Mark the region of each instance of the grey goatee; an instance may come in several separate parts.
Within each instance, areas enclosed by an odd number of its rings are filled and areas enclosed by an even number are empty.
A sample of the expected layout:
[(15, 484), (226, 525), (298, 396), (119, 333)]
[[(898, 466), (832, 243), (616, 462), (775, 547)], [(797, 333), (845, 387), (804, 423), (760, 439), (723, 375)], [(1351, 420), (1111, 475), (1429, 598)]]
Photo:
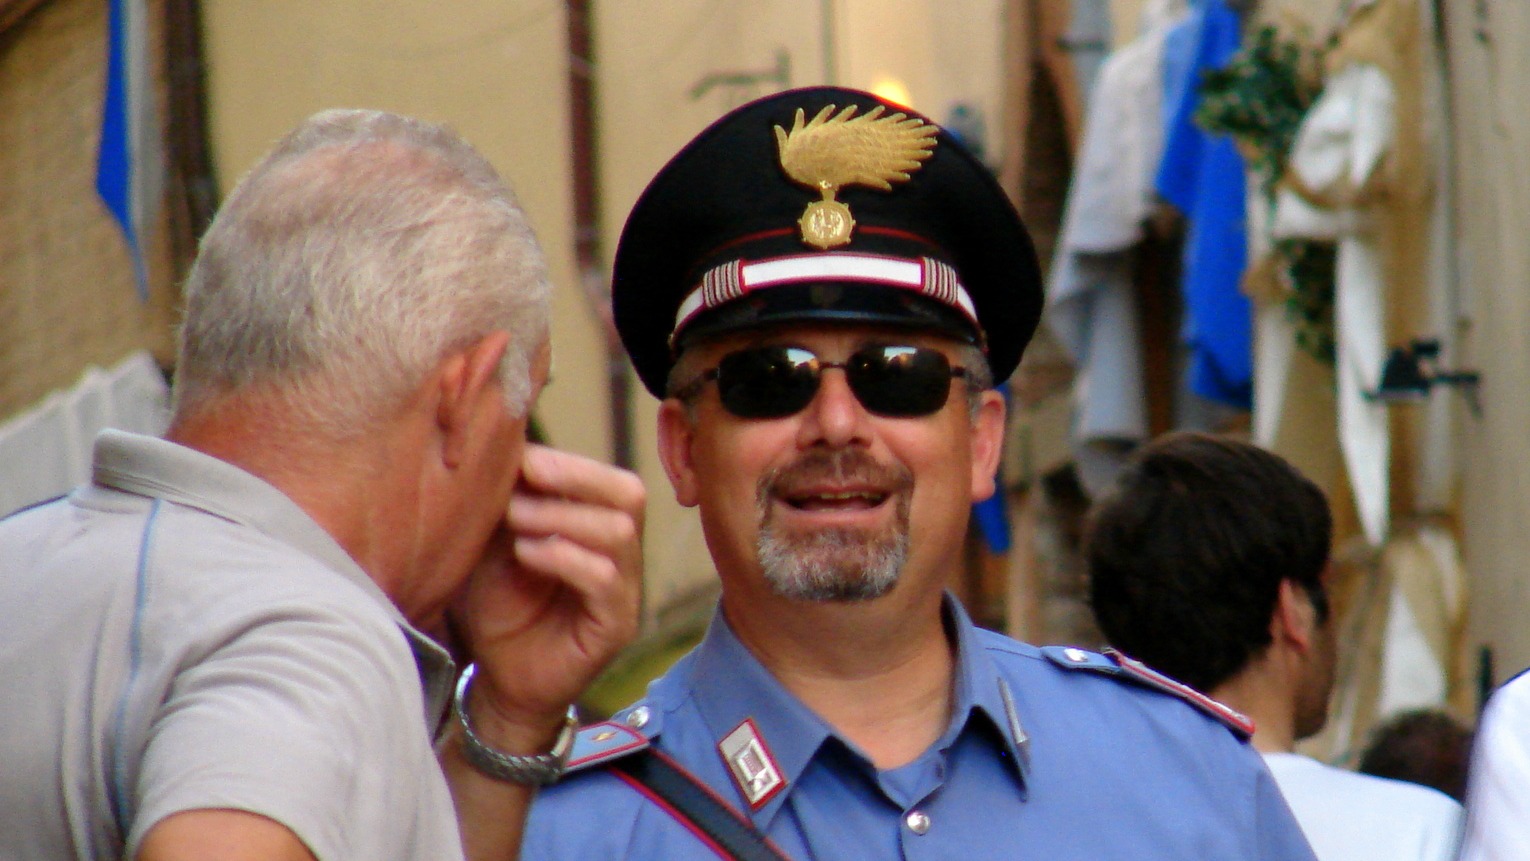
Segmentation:
[[(790, 465), (763, 475), (757, 486), (756, 502), (759, 526), (756, 550), (767, 584), (776, 594), (790, 599), (820, 602), (845, 602), (870, 600), (888, 594), (896, 584), (909, 554), (909, 499), (913, 481), (907, 468), (883, 466), (858, 448), (812, 451)], [(773, 500), (789, 495), (794, 488), (818, 482), (844, 483), (854, 481), (885, 489), (895, 507), (893, 522), (883, 529), (833, 528), (802, 534), (782, 530), (773, 522)]]

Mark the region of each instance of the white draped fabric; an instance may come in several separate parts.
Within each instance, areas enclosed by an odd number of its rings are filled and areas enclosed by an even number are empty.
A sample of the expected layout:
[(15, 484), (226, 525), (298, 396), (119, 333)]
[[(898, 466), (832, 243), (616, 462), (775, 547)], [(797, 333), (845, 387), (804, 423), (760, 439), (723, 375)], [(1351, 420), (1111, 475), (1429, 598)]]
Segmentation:
[(93, 440), (99, 431), (108, 427), (156, 436), (164, 432), (168, 418), (168, 388), (163, 375), (151, 355), (139, 351), (108, 370), (90, 367), (73, 388), (52, 393), (34, 407), (0, 425), (0, 516), (25, 506), (61, 495), (89, 478)]

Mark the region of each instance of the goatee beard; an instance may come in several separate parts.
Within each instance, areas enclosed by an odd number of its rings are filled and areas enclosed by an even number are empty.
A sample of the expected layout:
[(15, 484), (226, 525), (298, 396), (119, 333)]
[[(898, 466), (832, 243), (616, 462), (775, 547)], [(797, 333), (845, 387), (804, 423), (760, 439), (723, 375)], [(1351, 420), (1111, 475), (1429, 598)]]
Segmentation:
[[(846, 602), (871, 600), (888, 594), (897, 583), (907, 559), (909, 546), (909, 499), (913, 478), (905, 467), (884, 467), (863, 451), (851, 449), (812, 452), (792, 464), (763, 476), (758, 484), (756, 500), (759, 525), (756, 551), (767, 584), (775, 594), (789, 599), (820, 602)], [(785, 495), (783, 488), (819, 481), (842, 483), (852, 480), (886, 489), (895, 508), (893, 522), (884, 529), (873, 531), (849, 528), (824, 529), (801, 535), (776, 529), (773, 519), (773, 501)]]

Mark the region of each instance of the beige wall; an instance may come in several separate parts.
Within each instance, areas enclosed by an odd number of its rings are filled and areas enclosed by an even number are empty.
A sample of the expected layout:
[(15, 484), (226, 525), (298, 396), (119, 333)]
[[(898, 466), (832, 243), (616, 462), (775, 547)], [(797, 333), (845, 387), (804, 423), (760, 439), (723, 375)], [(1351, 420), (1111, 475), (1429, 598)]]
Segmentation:
[[(88, 0), (56, 0), (37, 4), (29, 16), (15, 19), (0, 43), (0, 191), (0, 422), (35, 405), (50, 392), (74, 385), (88, 365), (111, 367), (136, 350), (147, 349), (163, 364), (171, 363), (178, 302), (166, 205), (145, 240), (150, 289), (147, 302), (138, 299), (127, 244), (96, 192), (95, 180), (108, 18), (105, 4)], [(160, 53), (161, 27), (150, 27), (150, 56)], [(164, 4), (149, 3), (150, 20), (157, 23)], [(163, 96), (162, 80), (155, 89)]]
[(556, 285), (554, 378), (537, 413), (551, 437), (563, 446), (592, 456), (609, 457), (602, 351), (588, 303), (576, 289), (571, 240), (572, 203), (568, 180), (568, 113), (562, 5), (554, 2), (463, 0), (445, 6), (412, 0), (366, 3), (205, 1), (204, 6), (214, 156), (225, 191), (283, 133), (316, 109), (338, 106), (383, 108), (450, 124), (487, 155), (516, 189), (546, 249)]
[(1530, 5), (1519, 3), (1446, 3), (1445, 8), (1454, 91), (1457, 182), (1457, 258), (1461, 306), (1467, 322), (1458, 362), (1481, 370), (1482, 416), (1461, 421), (1464, 465), (1462, 529), (1467, 566), (1471, 574), (1469, 644), (1493, 646), (1499, 680), (1530, 664), (1530, 627), (1524, 623), (1530, 601), (1530, 441), (1530, 282), (1530, 122), (1521, 109), (1523, 81), (1530, 79)]
[[(564, 8), (554, 0), (465, 0), (447, 5), (407, 0), (381, 3), (205, 1), (213, 144), (225, 189), (280, 135), (313, 110), (336, 105), (379, 107), (451, 123), (489, 157), (516, 187), (546, 247), (557, 289), (554, 378), (537, 411), (555, 444), (601, 458), (610, 457), (606, 387), (597, 325), (576, 285), (571, 230)], [(997, 123), (1000, 0), (837, 0), (815, 3), (787, 0), (724, 4), (709, 0), (623, 0), (595, 4), (596, 79), (605, 254), (611, 254), (626, 213), (648, 180), (684, 142), (729, 108), (785, 87), (823, 83), (831, 70), (838, 83), (869, 88), (885, 77), (902, 81), (914, 106), (942, 120), (953, 102), (966, 101), (984, 110), (991, 138)], [(653, 455), (655, 402), (634, 382), (634, 445), (651, 497), (647, 542), (649, 619), (675, 599), (709, 587), (714, 579), (696, 517), (676, 505)], [(762, 77), (754, 84), (728, 83), (748, 74)], [(825, 32), (834, 34), (834, 51), (825, 51)], [(708, 77), (722, 82), (697, 93)], [(783, 81), (778, 58), (787, 57)]]

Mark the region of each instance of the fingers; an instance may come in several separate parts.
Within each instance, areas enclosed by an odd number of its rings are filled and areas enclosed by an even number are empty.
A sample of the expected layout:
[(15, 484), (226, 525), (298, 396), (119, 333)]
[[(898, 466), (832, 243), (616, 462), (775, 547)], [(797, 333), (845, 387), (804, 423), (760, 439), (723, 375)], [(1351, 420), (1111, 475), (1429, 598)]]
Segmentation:
[(530, 446), (523, 466), (522, 477), (506, 514), (517, 566), (524, 572), (560, 582), (581, 595), (591, 617), (613, 619), (635, 617), (635, 606), (641, 590), (642, 551), (640, 547), (646, 491), (635, 474), (583, 457), (541, 446)]
[(579, 595), (584, 617), (609, 631), (613, 649), (622, 646), (635, 628), (640, 587), (640, 566), (557, 537), (537, 539), (518, 539), (515, 546), (516, 558), (522, 573), (544, 578), (544, 582), (555, 582)]
[[(632, 473), (587, 458), (541, 446), (528, 447), (522, 481), (512, 498), (506, 520), (516, 541), (516, 558), (526, 567), (542, 573), (560, 575), (599, 568), (601, 558), (614, 563), (616, 575), (637, 576), (641, 566), (641, 536), (646, 492), (640, 480)], [(567, 573), (558, 570), (565, 565), (573, 566)]]
[(613, 551), (634, 546), (641, 536), (639, 521), (630, 512), (598, 504), (572, 501), (566, 499), (532, 495), (518, 491), (511, 499), (507, 520), (511, 533), (518, 539), (557, 537), (597, 550)]
[(548, 496), (624, 511), (634, 519), (640, 531), (647, 493), (640, 479), (631, 472), (575, 454), (533, 444), (526, 447), (522, 467), (520, 492)]
[(628, 513), (598, 505), (551, 498), (519, 495), (512, 500), (509, 519), (516, 561), (522, 570), (562, 582), (581, 594), (593, 610), (601, 606), (620, 608), (639, 590), (642, 564), (640, 528), (635, 517)]

